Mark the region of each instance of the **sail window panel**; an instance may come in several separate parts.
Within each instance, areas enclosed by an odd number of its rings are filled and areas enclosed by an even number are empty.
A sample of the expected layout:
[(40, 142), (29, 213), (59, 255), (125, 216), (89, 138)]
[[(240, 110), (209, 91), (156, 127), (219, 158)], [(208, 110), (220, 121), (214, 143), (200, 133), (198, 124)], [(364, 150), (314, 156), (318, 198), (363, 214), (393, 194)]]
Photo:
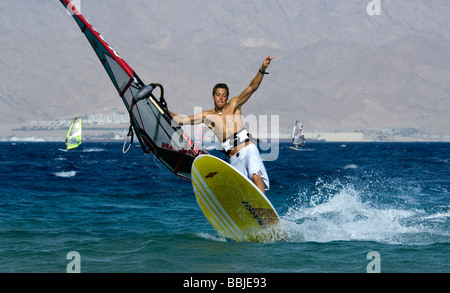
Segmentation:
[(106, 59), (106, 61), (108, 64), (110, 68), (112, 76), (115, 80), (115, 82), (119, 92), (123, 91), (123, 90), (130, 80), (131, 79), (130, 77), (118, 63), (114, 59), (107, 55), (105, 55)]
[(133, 88), (131, 87), (127, 89), (122, 96), (122, 99), (126, 106), (127, 110), (130, 110), (132, 104), (133, 98), (136, 95), (134, 94), (133, 93)]

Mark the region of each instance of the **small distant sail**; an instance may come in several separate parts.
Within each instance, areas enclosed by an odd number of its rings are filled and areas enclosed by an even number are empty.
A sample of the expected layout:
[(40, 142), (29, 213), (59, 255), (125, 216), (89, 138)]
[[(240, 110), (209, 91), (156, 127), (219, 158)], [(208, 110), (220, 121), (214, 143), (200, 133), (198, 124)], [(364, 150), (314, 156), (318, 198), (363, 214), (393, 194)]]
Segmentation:
[(296, 121), (293, 129), (292, 138), (292, 144), (295, 149), (304, 145), (306, 141), (304, 135), (302, 125), (302, 123), (298, 121)]
[(73, 120), (73, 121), (71, 125), (67, 134), (65, 142), (66, 144), (66, 149), (69, 150), (77, 147), (81, 144), (82, 124), (82, 117), (78, 117)]

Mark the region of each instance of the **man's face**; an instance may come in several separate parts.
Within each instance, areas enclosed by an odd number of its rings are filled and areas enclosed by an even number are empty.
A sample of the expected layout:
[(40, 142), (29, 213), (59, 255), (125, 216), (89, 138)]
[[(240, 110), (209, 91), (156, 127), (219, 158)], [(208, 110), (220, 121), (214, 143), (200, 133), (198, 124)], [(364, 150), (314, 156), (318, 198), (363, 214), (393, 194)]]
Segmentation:
[(226, 89), (222, 88), (217, 88), (215, 93), (213, 97), (214, 103), (216, 108), (220, 108), (220, 109), (224, 107), (226, 103), (228, 98), (228, 94)]

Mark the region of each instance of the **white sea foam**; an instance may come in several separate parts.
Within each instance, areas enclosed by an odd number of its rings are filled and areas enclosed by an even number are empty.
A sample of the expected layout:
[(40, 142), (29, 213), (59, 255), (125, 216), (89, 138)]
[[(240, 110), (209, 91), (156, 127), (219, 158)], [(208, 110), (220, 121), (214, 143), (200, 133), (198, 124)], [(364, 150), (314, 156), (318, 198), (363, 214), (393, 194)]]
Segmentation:
[(67, 178), (74, 177), (76, 175), (76, 171), (61, 171), (63, 172), (58, 172), (54, 173), (55, 176), (60, 177)]
[(327, 194), (326, 200), (319, 200), (312, 195), (309, 205), (296, 204), (288, 209), (287, 213), (282, 218), (282, 222), (287, 234), (288, 241), (307, 241), (322, 242), (358, 240), (363, 241), (372, 241), (396, 244), (405, 244), (405, 235), (412, 235), (423, 232), (421, 225), (413, 222), (423, 211), (405, 209), (379, 205), (369, 202), (362, 201), (360, 192), (351, 186), (334, 185), (335, 193), (331, 195)]
[(220, 236), (216, 235), (212, 235), (207, 233), (196, 233), (195, 235), (199, 237), (204, 239), (209, 240), (220, 242), (225, 242), (227, 241), (225, 237)]
[(86, 148), (81, 151), (86, 152), (101, 152), (105, 150), (103, 148), (99, 148), (95, 147), (93, 148)]
[(55, 158), (54, 160), (59, 161), (64, 161), (68, 159), (63, 157), (57, 157), (59, 158)]
[(345, 169), (356, 169), (359, 167), (357, 165), (353, 164), (350, 164), (346, 165), (342, 168)]
[(449, 217), (450, 219), (450, 211), (446, 211), (448, 212), (440, 212), (433, 214), (422, 217), (422, 219), (435, 221), (438, 222), (444, 222), (448, 220)]

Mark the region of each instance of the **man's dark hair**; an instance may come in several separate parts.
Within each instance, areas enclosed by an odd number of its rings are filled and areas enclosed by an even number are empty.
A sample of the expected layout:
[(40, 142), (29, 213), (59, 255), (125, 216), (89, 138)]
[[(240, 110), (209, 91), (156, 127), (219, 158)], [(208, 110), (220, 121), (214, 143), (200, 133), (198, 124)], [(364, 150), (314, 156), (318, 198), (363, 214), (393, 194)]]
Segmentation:
[(229, 95), (229, 89), (227, 85), (228, 84), (223, 83), (219, 83), (215, 85), (213, 89), (213, 96), (215, 96), (216, 91), (219, 87), (220, 88), (226, 89), (227, 93), (227, 98)]

